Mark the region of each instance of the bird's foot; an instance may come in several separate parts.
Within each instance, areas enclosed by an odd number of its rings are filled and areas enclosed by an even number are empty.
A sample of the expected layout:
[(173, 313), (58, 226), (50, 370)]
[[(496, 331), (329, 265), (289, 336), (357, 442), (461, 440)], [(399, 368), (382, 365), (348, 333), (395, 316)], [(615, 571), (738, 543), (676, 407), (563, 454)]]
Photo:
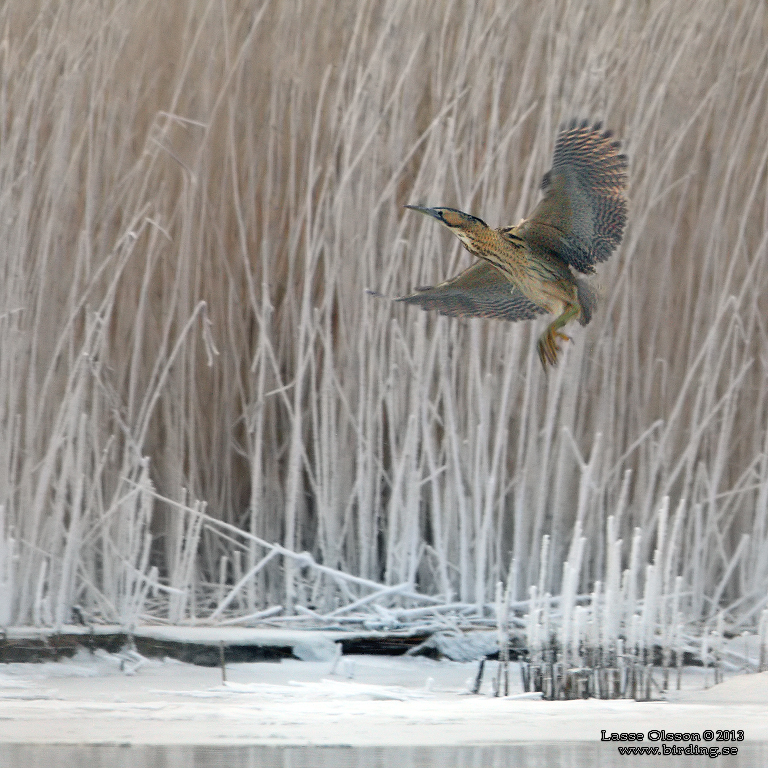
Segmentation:
[(550, 326), (544, 334), (540, 338), (538, 342), (538, 352), (542, 365), (546, 371), (548, 365), (556, 366), (558, 351), (559, 353), (558, 339), (565, 341), (571, 341), (570, 337)]

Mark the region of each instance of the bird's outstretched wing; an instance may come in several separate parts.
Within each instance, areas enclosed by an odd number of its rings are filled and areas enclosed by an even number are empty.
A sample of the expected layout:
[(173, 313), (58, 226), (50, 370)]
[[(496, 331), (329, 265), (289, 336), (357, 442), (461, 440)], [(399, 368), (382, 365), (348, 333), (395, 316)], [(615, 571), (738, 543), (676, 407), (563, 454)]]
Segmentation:
[(415, 293), (400, 298), (396, 300), (419, 305), (426, 310), (436, 310), (442, 314), (451, 316), (493, 318), (512, 321), (531, 319), (546, 311), (529, 300), (504, 277), (494, 266), (483, 260), (479, 260), (458, 275), (436, 286), (417, 289)]
[(555, 254), (583, 274), (593, 272), (595, 263), (605, 261), (621, 240), (627, 217), (627, 203), (624, 194), (627, 182), (627, 157), (619, 152), (619, 142), (612, 141), (610, 131), (602, 131), (599, 123), (591, 127), (585, 122), (578, 124), (574, 121), (560, 132), (556, 142), (552, 167), (544, 176), (542, 186), (545, 196), (528, 219), (519, 225), (518, 232), (533, 250), (543, 250)]

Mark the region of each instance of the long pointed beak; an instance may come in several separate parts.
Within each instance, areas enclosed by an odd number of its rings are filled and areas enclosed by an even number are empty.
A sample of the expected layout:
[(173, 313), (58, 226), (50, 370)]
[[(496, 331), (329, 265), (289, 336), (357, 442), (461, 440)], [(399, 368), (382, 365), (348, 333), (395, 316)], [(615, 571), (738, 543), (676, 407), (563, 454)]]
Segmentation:
[(432, 217), (440, 221), (444, 220), (443, 219), (442, 215), (438, 210), (431, 208), (421, 206), (413, 205), (405, 205), (404, 207)]

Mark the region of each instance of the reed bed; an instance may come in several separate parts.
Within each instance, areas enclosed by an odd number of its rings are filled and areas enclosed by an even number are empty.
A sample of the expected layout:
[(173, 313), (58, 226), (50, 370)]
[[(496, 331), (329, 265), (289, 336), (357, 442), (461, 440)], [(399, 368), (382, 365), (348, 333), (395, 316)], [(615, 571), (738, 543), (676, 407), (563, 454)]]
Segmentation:
[[(397, 627), (425, 616), (495, 622), (498, 582), (536, 647), (545, 648), (544, 608), (562, 601), (546, 632), (568, 648), (581, 599), (602, 610), (595, 641), (607, 652), (615, 641), (671, 648), (680, 632), (698, 633), (721, 617), (727, 630), (757, 629), (768, 597), (768, 293), (768, 13), (763, 3), (713, 0), (559, 3), (374, 0), (140, 3), (39, 0), (0, 8), (0, 259), (0, 624), (65, 625), (77, 614), (98, 622), (356, 622)], [(366, 288), (392, 296), (452, 275), (469, 259), (449, 236), (401, 209), (404, 203), (446, 204), (474, 212), (493, 225), (516, 222), (533, 207), (560, 123), (574, 116), (601, 119), (623, 139), (630, 158), (630, 218), (622, 247), (599, 272), (602, 306), (547, 378), (533, 352), (541, 326), (436, 318), (367, 294)]]

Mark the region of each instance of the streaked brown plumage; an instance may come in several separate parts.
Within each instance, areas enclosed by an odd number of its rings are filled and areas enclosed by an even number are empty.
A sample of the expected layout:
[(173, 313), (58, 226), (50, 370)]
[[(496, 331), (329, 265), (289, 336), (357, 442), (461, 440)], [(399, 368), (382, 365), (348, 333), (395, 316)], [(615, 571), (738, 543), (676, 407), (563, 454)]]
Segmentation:
[(411, 206), (406, 207), (436, 218), (458, 236), (468, 251), (480, 259), (458, 275), (434, 287), (421, 288), (399, 300), (454, 316), (496, 318), (513, 321), (533, 318), (544, 312), (557, 315), (538, 342), (538, 351), (544, 369), (557, 362), (558, 339), (570, 340), (560, 329), (575, 318), (584, 325), (588, 323), (595, 305), (595, 294), (586, 281), (573, 275), (572, 268), (584, 274), (594, 273), (594, 265), (607, 259), (621, 240), (628, 212), (625, 195), (627, 158), (619, 152), (619, 145), (599, 123), (592, 126), (574, 121), (560, 132), (556, 141), (552, 168), (545, 175), (542, 182), (544, 197), (530, 216), (515, 226), (492, 229), (480, 219), (452, 208)]

